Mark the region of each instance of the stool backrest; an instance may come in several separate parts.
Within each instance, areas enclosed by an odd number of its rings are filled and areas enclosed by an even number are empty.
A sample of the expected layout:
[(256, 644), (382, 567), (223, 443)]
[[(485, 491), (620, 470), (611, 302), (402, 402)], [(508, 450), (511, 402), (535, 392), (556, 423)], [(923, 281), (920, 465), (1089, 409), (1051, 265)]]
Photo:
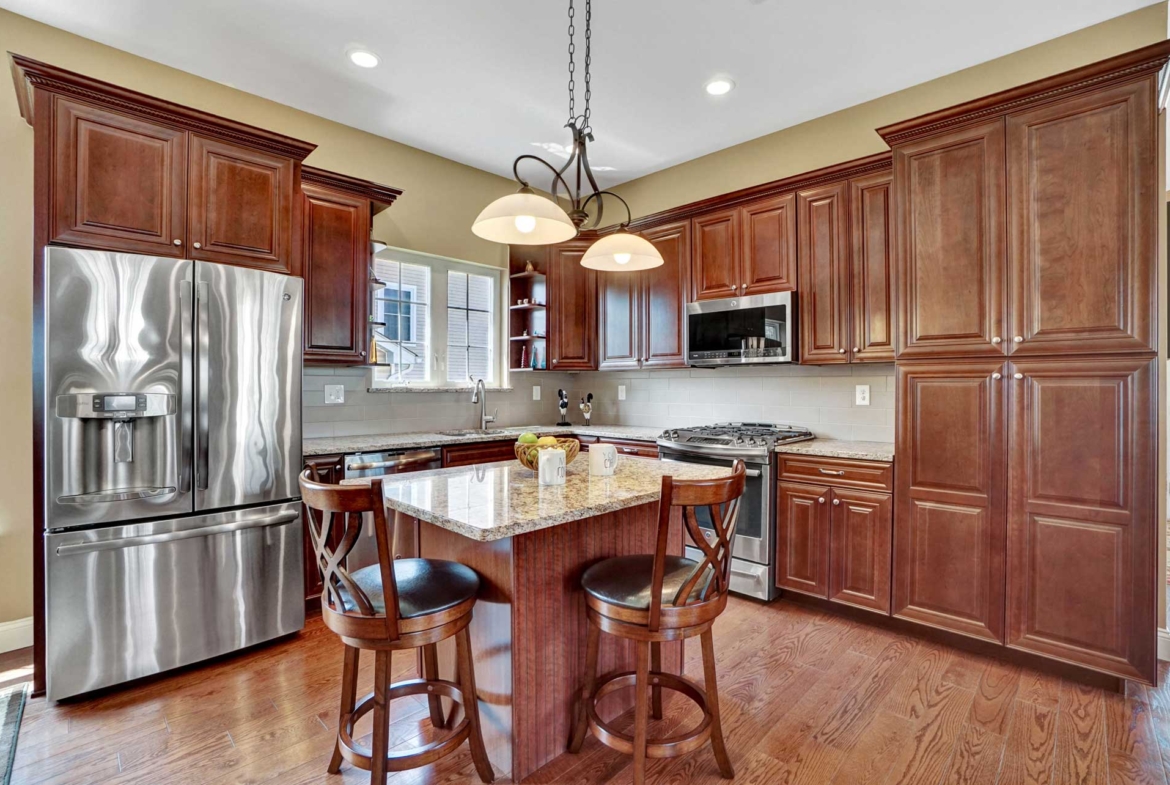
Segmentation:
[[(659, 518), (649, 610), (649, 630), (656, 631), (660, 628), (662, 608), (662, 587), (664, 580), (671, 514), (674, 507), (681, 507), (684, 526), (695, 546), (704, 556), (673, 598), (671, 607), (677, 608), (709, 602), (725, 597), (729, 589), (732, 551), (740, 504), (746, 481), (746, 467), (743, 461), (735, 460), (731, 476), (707, 480), (677, 480), (670, 476), (663, 476), (659, 512)], [(709, 542), (698, 520), (696, 509), (705, 507), (713, 529), (713, 541)]]
[[(384, 618), (386, 639), (397, 640), (399, 606), (393, 566), (392, 544), (394, 534), (385, 512), (381, 478), (373, 478), (369, 485), (342, 486), (320, 483), (307, 468), (299, 477), (301, 492), (308, 516), (308, 530), (317, 565), (321, 573), (324, 585), (322, 600), (323, 611), (359, 619)], [(361, 536), (364, 513), (372, 513), (386, 614), (381, 614), (376, 611), (370, 598), (352, 578), (345, 561)], [(348, 609), (342, 595), (343, 590), (350, 599), (354, 609)]]

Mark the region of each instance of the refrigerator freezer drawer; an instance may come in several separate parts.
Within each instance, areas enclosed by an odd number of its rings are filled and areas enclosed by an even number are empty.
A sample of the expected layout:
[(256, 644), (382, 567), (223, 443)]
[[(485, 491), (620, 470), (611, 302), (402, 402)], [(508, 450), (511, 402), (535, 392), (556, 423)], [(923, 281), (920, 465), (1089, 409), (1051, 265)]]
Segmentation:
[(189, 664), (296, 631), (304, 626), (302, 533), (299, 501), (234, 511), (94, 530), (46, 533), (47, 695), (57, 700)]

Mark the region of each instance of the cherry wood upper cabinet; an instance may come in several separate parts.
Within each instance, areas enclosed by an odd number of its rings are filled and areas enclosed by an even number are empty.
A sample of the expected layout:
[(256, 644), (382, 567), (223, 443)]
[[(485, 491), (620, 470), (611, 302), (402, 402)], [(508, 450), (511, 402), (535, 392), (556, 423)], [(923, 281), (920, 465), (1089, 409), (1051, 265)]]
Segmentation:
[(190, 138), (190, 165), (189, 186), (190, 208), (188, 226), (190, 243), (189, 256), (194, 259), (242, 265), (283, 272), (299, 272), (292, 256), (293, 193), (295, 188), (293, 160), (193, 134)]
[(548, 283), (549, 297), (548, 307), (550, 370), (594, 370), (597, 363), (597, 271), (581, 267), (580, 261), (592, 241), (572, 241), (551, 247), (549, 255)]
[(851, 318), (853, 335), (850, 355), (852, 362), (893, 362), (895, 353), (894, 338), (894, 317), (892, 295), (892, 237), (891, 232), (892, 192), (892, 172), (886, 171), (850, 181), (850, 198), (852, 242), (852, 309)]
[(1004, 473), (1005, 446), (1002, 401), (1004, 363), (995, 359), (963, 363), (901, 363), (897, 367), (897, 405), (895, 494), (893, 613), (898, 617), (1002, 643), (1004, 639), (1005, 546)]
[(828, 600), (889, 614), (890, 602), (892, 530), (892, 498), (890, 494), (834, 487), (832, 491), (830, 561)]
[(1004, 351), (1006, 268), (1005, 249), (1004, 120), (995, 120), (894, 147), (894, 180), (897, 194), (895, 226), (899, 324), (899, 359), (951, 356), (1002, 356)]
[(185, 249), (186, 231), (187, 135), (184, 131), (148, 122), (59, 96), (54, 103), (53, 178), (49, 242), (53, 242), (160, 256), (183, 256)]
[(832, 490), (828, 487), (781, 482), (777, 501), (778, 521), (776, 582), (778, 587), (826, 598), (829, 591), (829, 555), (831, 515), (829, 501)]
[(1012, 646), (1152, 684), (1156, 675), (1155, 598), (1163, 581), (1156, 573), (1157, 557), (1156, 408), (1157, 359), (1149, 357), (1089, 360), (1014, 360), (1010, 383), (1008, 517), (1007, 644)]
[(687, 326), (686, 305), (690, 288), (691, 256), (690, 223), (686, 221), (665, 225), (643, 232), (642, 236), (654, 245), (664, 259), (664, 265), (640, 273), (642, 302), (641, 319), (641, 352), (642, 366), (648, 368), (681, 368), (687, 366), (686, 349), (686, 332)]
[(797, 262), (797, 239), (795, 194), (789, 193), (740, 208), (740, 220), (743, 234), (739, 275), (740, 295), (751, 295), (796, 290)]
[(641, 273), (602, 272), (597, 272), (598, 288), (598, 321), (599, 325), (598, 370), (638, 369), (641, 365), (642, 343)]
[(797, 197), (798, 211), (798, 252), (800, 267), (799, 305), (801, 361), (808, 363), (844, 363), (849, 361), (849, 320), (850, 300), (848, 183), (840, 182), (799, 192)]
[(1015, 114), (1007, 117), (1009, 261), (1012, 298), (1011, 318), (1012, 354), (1020, 355), (1142, 351), (1156, 350), (1156, 246), (1158, 197), (1154, 85), (1150, 79), (1118, 85)]
[(720, 299), (740, 295), (740, 275), (739, 271), (740, 215), (738, 209), (729, 209), (696, 217), (692, 221), (692, 300)]

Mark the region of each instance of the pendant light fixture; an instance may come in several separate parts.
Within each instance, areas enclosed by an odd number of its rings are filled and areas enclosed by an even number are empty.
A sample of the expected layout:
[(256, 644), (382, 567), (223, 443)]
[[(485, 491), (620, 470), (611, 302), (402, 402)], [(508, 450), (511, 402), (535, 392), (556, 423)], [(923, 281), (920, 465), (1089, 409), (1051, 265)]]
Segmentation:
[[(580, 263), (587, 268), (617, 272), (649, 269), (664, 264), (661, 255), (650, 242), (627, 231), (632, 215), (627, 202), (615, 193), (599, 189), (588, 160), (587, 143), (594, 141), (591, 121), (591, 0), (585, 0), (584, 112), (578, 116), (575, 106), (575, 49), (574, 0), (569, 0), (569, 63), (568, 67), (569, 119), (565, 127), (570, 129), (573, 139), (569, 157), (559, 168), (537, 156), (529, 154), (520, 155), (513, 163), (514, 177), (521, 187), (518, 192), (495, 200), (482, 211), (473, 224), (472, 231), (478, 236), (491, 241), (513, 245), (543, 245), (559, 243), (573, 238), (583, 229), (592, 229), (600, 226), (603, 214), (603, 197), (610, 197), (619, 201), (625, 208), (627, 219), (618, 226), (617, 231), (598, 240), (584, 254)], [(535, 192), (520, 174), (519, 167), (523, 161), (535, 161), (551, 172), (551, 199)], [(567, 212), (560, 204), (562, 190), (570, 208)], [(595, 213), (591, 218), (587, 209), (595, 201)], [(565, 174), (575, 181), (576, 188), (570, 187)]]

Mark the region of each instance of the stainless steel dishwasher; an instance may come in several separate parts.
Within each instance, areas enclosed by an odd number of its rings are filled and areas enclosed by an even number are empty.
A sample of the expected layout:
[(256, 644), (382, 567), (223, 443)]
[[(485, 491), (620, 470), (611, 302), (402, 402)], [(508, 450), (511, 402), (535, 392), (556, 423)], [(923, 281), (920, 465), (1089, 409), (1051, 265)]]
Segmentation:
[[(400, 473), (442, 468), (442, 451), (437, 448), (429, 448), (350, 454), (343, 457), (344, 479), (385, 476)], [(367, 512), (363, 517), (363, 528), (362, 535), (347, 558), (347, 567), (350, 571), (377, 563), (378, 558), (373, 526), (373, 515)], [(416, 533), (413, 527), (398, 526), (395, 532), (394, 552), (397, 556), (410, 557), (415, 555), (416, 545)]]

